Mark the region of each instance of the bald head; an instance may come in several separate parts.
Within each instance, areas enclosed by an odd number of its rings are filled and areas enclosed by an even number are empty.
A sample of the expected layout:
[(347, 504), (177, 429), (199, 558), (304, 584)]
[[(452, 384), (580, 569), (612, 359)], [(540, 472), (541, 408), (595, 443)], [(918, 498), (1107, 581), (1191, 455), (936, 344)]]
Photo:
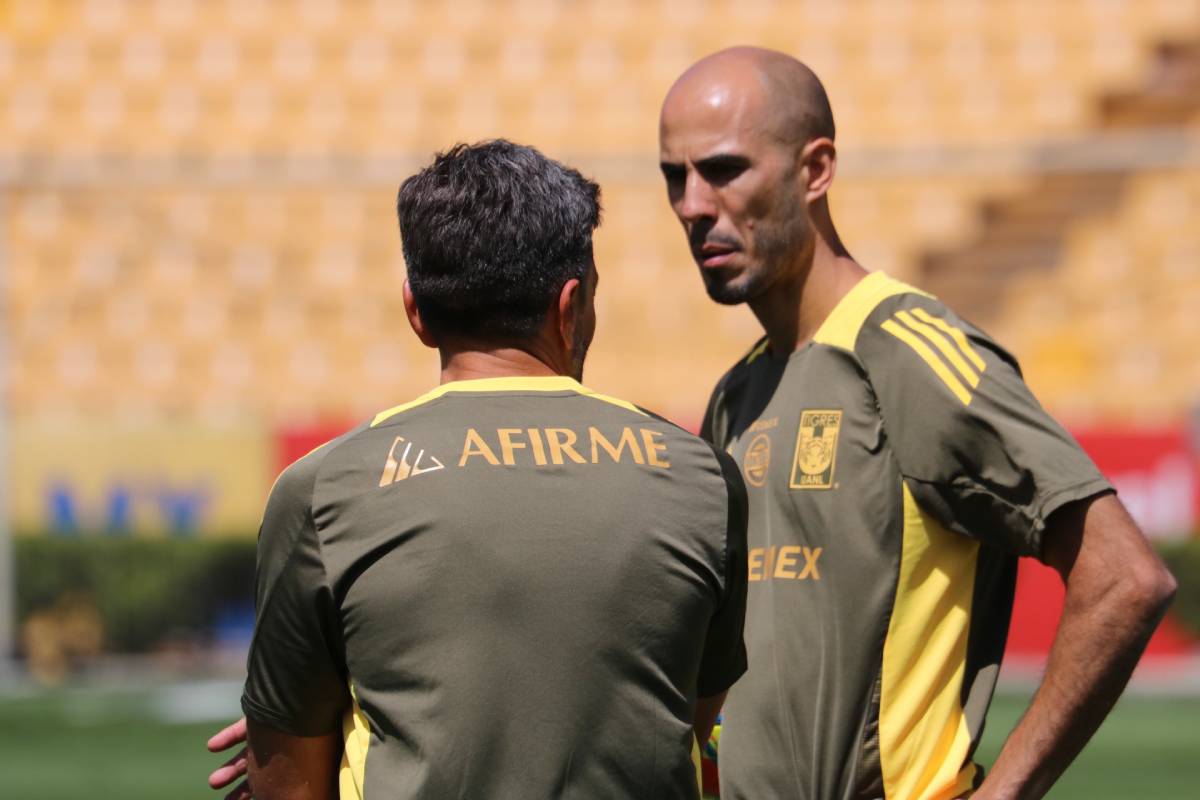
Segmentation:
[(743, 46), (719, 52), (698, 61), (675, 82), (664, 101), (660, 121), (660, 165), (672, 209), (683, 226), (710, 297), (721, 303), (753, 302), (778, 285), (798, 285), (804, 280), (820, 241), (823, 254), (840, 248), (826, 197), (837, 167), (833, 120), (826, 94), (814, 72), (784, 53)]
[(834, 138), (835, 130), (832, 113), (826, 92), (817, 76), (801, 62), (781, 52), (753, 47), (734, 47), (706, 56), (685, 71), (670, 89), (663, 105), (663, 123), (683, 105), (736, 115), (743, 124), (751, 125), (784, 143), (800, 146), (815, 138)]

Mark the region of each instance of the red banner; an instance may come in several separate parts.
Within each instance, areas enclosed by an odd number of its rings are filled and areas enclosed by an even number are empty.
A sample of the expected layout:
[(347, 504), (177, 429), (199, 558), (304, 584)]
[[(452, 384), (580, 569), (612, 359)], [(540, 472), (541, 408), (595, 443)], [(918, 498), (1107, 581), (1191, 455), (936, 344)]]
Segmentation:
[(1078, 441), (1115, 485), (1123, 502), (1150, 538), (1181, 538), (1193, 535), (1200, 519), (1200, 462), (1192, 449), (1187, 430), (1183, 425), (1149, 430), (1141, 429), (1124, 430), (1111, 428), (1075, 431)]
[[(1159, 539), (1191, 536), (1200, 526), (1200, 470), (1185, 428), (1181, 426), (1151, 430), (1137, 429), (1126, 430), (1109, 428), (1074, 432), (1080, 443), (1117, 488), (1119, 496), (1148, 536)], [(1040, 658), (1048, 653), (1062, 611), (1064, 590), (1060, 577), (1055, 571), (1031, 559), (1021, 559), (1017, 591), (1007, 650), (1009, 656)], [(1197, 642), (1168, 617), (1150, 642), (1147, 652), (1150, 656), (1180, 654), (1195, 648)]]

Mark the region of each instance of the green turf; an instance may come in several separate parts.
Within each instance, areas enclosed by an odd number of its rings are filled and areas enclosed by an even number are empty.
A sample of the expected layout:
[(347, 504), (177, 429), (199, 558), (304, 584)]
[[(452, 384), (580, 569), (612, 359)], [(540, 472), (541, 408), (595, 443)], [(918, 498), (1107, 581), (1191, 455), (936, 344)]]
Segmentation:
[[(1096, 735), (1048, 796), (1056, 800), (1189, 800), (1200, 796), (1200, 698), (1128, 696), (1122, 699)], [(986, 765), (994, 761), (1004, 739), (1017, 721), (1028, 699), (1022, 696), (1004, 695), (997, 697), (991, 708), (977, 760)]]
[[(218, 796), (207, 789), (204, 778), (219, 760), (204, 750), (204, 739), (219, 726), (215, 723), (171, 724), (155, 720), (146, 692), (66, 692), (0, 698), (0, 797), (75, 800), (79, 798), (119, 798), (126, 800), (173, 798), (215, 800)], [(1128, 697), (1121, 704), (1050, 797), (1059, 800), (1171, 800), (1200, 797), (1200, 698), (1162, 698)], [(1023, 707), (1025, 698), (1005, 695), (995, 701), (979, 758), (989, 764)]]
[(205, 750), (205, 741), (219, 726), (212, 724), (166, 724), (148, 714), (141, 693), (101, 694), (62, 692), (19, 699), (0, 697), (0, 796), (8, 798), (39, 798), (43, 800), (78, 800), (82, 798), (120, 798), (124, 800), (157, 800), (163, 798), (200, 798), (215, 800), (220, 796), (206, 788), (207, 773), (220, 762)]

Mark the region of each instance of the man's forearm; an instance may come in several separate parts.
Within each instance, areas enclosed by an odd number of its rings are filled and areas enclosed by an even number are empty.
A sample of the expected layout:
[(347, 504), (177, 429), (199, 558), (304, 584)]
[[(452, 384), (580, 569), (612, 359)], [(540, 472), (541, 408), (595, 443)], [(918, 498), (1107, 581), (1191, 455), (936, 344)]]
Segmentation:
[(1042, 798), (1102, 723), (1123, 690), (1150, 637), (1174, 594), (1174, 581), (1152, 552), (1124, 552), (1117, 546), (1107, 553), (1102, 540), (1091, 544), (1084, 543), (1069, 559), (1066, 602), (1043, 681), (1025, 714), (1007, 740), (989, 776), (974, 797), (978, 800), (1005, 798)]
[(697, 742), (702, 749), (706, 746), (725, 699), (727, 692), (722, 692), (716, 695), (698, 698), (696, 708), (694, 724), (694, 730)]
[(256, 800), (333, 800), (337, 795), (337, 767), (340, 759), (342, 742), (339, 734), (333, 733), (321, 736), (299, 737), (285, 733), (248, 719), (248, 751), (250, 787)]

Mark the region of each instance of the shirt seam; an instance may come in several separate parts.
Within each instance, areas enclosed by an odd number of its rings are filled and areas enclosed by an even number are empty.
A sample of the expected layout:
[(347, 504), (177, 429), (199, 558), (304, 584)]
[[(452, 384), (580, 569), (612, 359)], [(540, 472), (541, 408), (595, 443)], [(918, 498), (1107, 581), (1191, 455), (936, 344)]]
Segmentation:
[[(728, 578), (731, 515), (734, 509), (730, 483), (720, 456), (714, 445), (705, 442), (716, 468), (716, 477), (720, 484), (725, 500), (722, 528), (723, 534), (717, 573), (719, 592), (715, 611), (721, 611), (731, 599), (729, 595), (730, 588)], [(697, 695), (703, 697), (708, 697), (727, 690), (746, 672), (748, 665), (744, 645), (739, 650), (737, 661), (727, 673), (723, 671), (718, 678), (711, 682), (697, 680)], [(725, 684), (713, 690), (710, 686)], [(742, 640), (744, 644), (744, 623)]]
[[(1091, 478), (1061, 487), (1045, 494), (1038, 508), (1038, 518), (1043, 527), (1048, 517), (1068, 503), (1087, 498), (1106, 491), (1115, 491), (1110, 481), (1102, 475)], [(1094, 486), (1094, 491), (1081, 492), (1080, 490), (1091, 490)]]
[(326, 457), (344, 445), (371, 429), (367, 428), (356, 432), (346, 437), (329, 448), (315, 469), (307, 506), (308, 518), (311, 525), (316, 546), (321, 574), (321, 585), (328, 592), (337, 620), (336, 632), (342, 656), (342, 665), (348, 682), (350, 678), (348, 660), (346, 656), (344, 634), (341, 627), (341, 602), (334, 591), (327, 568), (324, 547), (319, 526), (315, 516), (315, 503), (316, 491), (325, 463)]
[(385, 428), (402, 419), (411, 413), (429, 409), (449, 398), (472, 397), (489, 398), (500, 397), (581, 398), (590, 400), (640, 416), (644, 416), (678, 426), (628, 401), (623, 401), (638, 409), (637, 413), (621, 405), (602, 398), (597, 393), (583, 392), (572, 389), (540, 390), (529, 390), (515, 389), (482, 391), (452, 390), (445, 392), (436, 397), (390, 416), (377, 424), (370, 426), (371, 430)]
[[(321, 587), (330, 593), (330, 597), (335, 603), (335, 610), (340, 616), (340, 607), (336, 605), (336, 598), (329, 583), (324, 553), (313, 507), (316, 486), (324, 463), (325, 457), (354, 437), (353, 435), (329, 447), (320, 455), (320, 461), (313, 469), (313, 475), (311, 483), (307, 490), (305, 520), (311, 526), (316, 546), (321, 575)], [(293, 542), (287, 557), (271, 586), (272, 591), (269, 590), (267, 603), (259, 614), (260, 619), (265, 616), (265, 612), (275, 602), (276, 594), (273, 590), (286, 570), (290, 567), (299, 550), (301, 532)], [(286, 721), (294, 726), (295, 719), (278, 715), (252, 700), (244, 691), (243, 702), (252, 702), (264, 717), (272, 715), (277, 721)], [(248, 660), (258, 651), (259, 638), (257, 634), (253, 637)], [(343, 639), (342, 644), (343, 654), (342, 665), (346, 670), (348, 679), (348, 666), (345, 662)], [(342, 639), (339, 624), (338, 637)]]

